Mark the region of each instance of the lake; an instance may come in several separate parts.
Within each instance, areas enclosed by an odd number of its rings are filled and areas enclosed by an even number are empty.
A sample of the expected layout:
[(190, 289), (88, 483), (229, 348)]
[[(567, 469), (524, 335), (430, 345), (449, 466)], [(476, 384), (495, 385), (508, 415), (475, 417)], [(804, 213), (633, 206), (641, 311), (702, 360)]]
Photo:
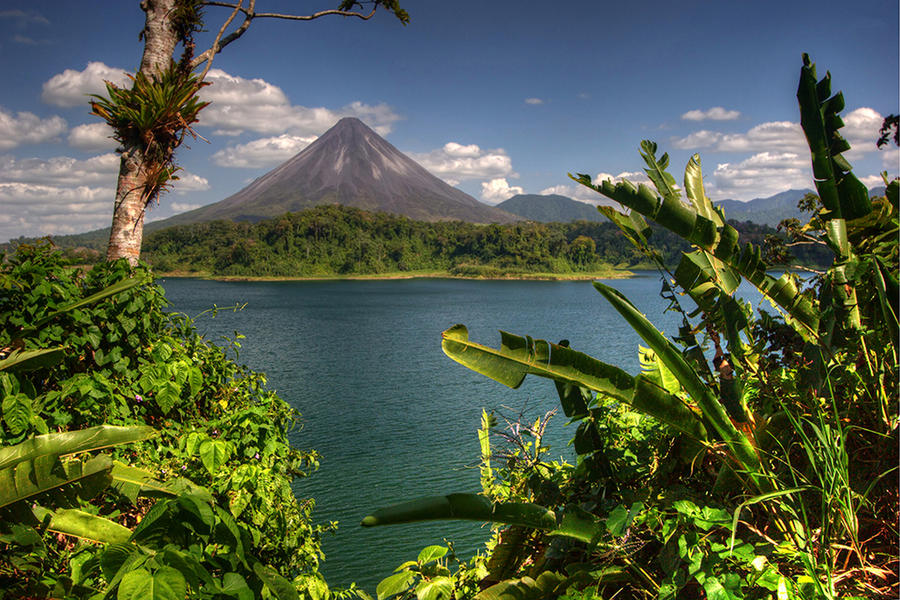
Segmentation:
[[(214, 319), (208, 313), (196, 320), (199, 331), (215, 342), (242, 332), (240, 362), (267, 374), (270, 388), (303, 414), (304, 428), (291, 436), (292, 445), (321, 453), (321, 468), (312, 477), (294, 482), (297, 497), (316, 499), (316, 521), (339, 521), (337, 532), (325, 538), (322, 569), (330, 585), (347, 585), (354, 580), (370, 592), (403, 561), (414, 559), (422, 546), (452, 540), (459, 555), (471, 555), (488, 538), (489, 530), (476, 523), (421, 523), (364, 530), (358, 522), (375, 508), (423, 496), (479, 491), (477, 432), (483, 407), (514, 418), (523, 413), (529, 421), (560, 405), (552, 381), (529, 376), (519, 390), (511, 390), (448, 359), (440, 349), (441, 331), (459, 322), (468, 326), (471, 341), (498, 348), (498, 329), (555, 342), (568, 338), (572, 347), (633, 373), (639, 372), (638, 337), (587, 281), (485, 281), (442, 279), (364, 281), (223, 282), (186, 279), (160, 280), (175, 311), (194, 317), (214, 306), (247, 305), (240, 312), (220, 311)], [(663, 313), (667, 303), (659, 297), (660, 279), (654, 272), (608, 282), (622, 292), (665, 333), (675, 332), (678, 323), (675, 313)], [(574, 433), (560, 411), (549, 427), (550, 457), (574, 458), (567, 444)]]

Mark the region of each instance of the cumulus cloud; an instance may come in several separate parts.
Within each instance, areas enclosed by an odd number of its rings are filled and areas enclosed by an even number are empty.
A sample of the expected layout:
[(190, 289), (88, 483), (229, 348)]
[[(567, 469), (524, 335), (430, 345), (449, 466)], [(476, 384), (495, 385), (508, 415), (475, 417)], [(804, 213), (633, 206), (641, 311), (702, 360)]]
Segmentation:
[(724, 163), (718, 164), (713, 175), (713, 182), (707, 184), (707, 192), (717, 199), (729, 198), (743, 200), (769, 196), (790, 189), (801, 189), (811, 187), (812, 181), (810, 162), (807, 156), (789, 152), (762, 152), (736, 163)]
[(524, 188), (517, 186), (510, 186), (508, 182), (505, 178), (496, 178), (481, 183), (482, 189), (481, 197), (483, 201), (489, 204), (497, 204), (516, 195), (524, 193)]
[[(21, 236), (79, 233), (108, 225), (111, 218), (119, 160), (115, 153), (107, 153), (82, 160), (69, 157), (57, 157), (46, 159), (32, 158), (20, 159), (7, 155), (0, 155), (0, 204), (4, 207), (3, 218), (0, 222), (0, 241)], [(172, 190), (178, 194), (207, 190), (210, 186), (206, 179), (191, 173), (182, 171)]]
[[(742, 133), (724, 133), (708, 130), (699, 130), (681, 138), (677, 138), (672, 142), (676, 148), (688, 150), (703, 149), (725, 152), (747, 152), (790, 153), (803, 154), (809, 152), (805, 136), (799, 123), (787, 121), (773, 121), (759, 124)], [(848, 113), (843, 118), (845, 125), (840, 131), (841, 135), (850, 142), (853, 149), (847, 156), (853, 158), (875, 150), (874, 141), (877, 137), (883, 118), (878, 112), (870, 108), (862, 107)]]
[(393, 125), (400, 117), (386, 104), (370, 105), (356, 101), (336, 110), (320, 107), (311, 108), (292, 104), (281, 88), (258, 78), (248, 79), (231, 75), (219, 69), (211, 69), (206, 80), (212, 84), (200, 92), (202, 99), (213, 103), (200, 113), (200, 125), (214, 128), (217, 133), (225, 135), (238, 135), (246, 131), (267, 134), (288, 134), (305, 137), (321, 134), (333, 125), (341, 118), (349, 116), (356, 117), (365, 122), (382, 136), (390, 133)]
[(0, 182), (25, 184), (74, 186), (103, 183), (114, 185), (119, 165), (119, 159), (116, 154), (108, 153), (82, 160), (67, 157), (17, 159), (11, 156), (0, 156)]
[(689, 150), (707, 148), (715, 151), (732, 152), (758, 152), (763, 151), (802, 152), (806, 145), (805, 138), (799, 123), (784, 121), (763, 123), (753, 127), (745, 133), (729, 134), (706, 130), (694, 132), (685, 137), (674, 140), (673, 144), (676, 148)]
[(101, 62), (89, 62), (83, 71), (68, 69), (50, 78), (43, 86), (41, 99), (46, 103), (62, 107), (70, 107), (82, 105), (87, 105), (89, 94), (105, 94), (105, 79), (121, 87), (127, 85), (129, 81), (124, 70), (108, 66)]
[(94, 122), (96, 123), (83, 124), (75, 127), (70, 130), (68, 137), (68, 142), (70, 146), (83, 150), (91, 151), (114, 150), (118, 145), (116, 141), (112, 138), (113, 132), (109, 126), (102, 122)]
[(175, 214), (185, 212), (199, 208), (204, 205), (200, 204), (185, 203), (175, 202), (171, 202), (170, 206), (172, 210)]
[(274, 166), (282, 163), (295, 155), (317, 139), (315, 135), (305, 137), (283, 134), (279, 136), (259, 139), (243, 144), (234, 145), (220, 150), (213, 154), (212, 159), (217, 165), (227, 167), (259, 168)]
[(67, 130), (67, 122), (58, 115), (43, 119), (30, 112), (19, 112), (14, 115), (0, 107), (0, 150), (8, 150), (20, 145), (40, 143), (55, 140)]
[(544, 100), (537, 98), (531, 97), (533, 98), (527, 98), (525, 99), (525, 103), (531, 105), (540, 105), (544, 103)]
[(716, 106), (705, 111), (697, 109), (686, 112), (680, 117), (684, 120), (696, 121), (709, 120), (721, 121), (728, 120), (735, 120), (739, 118), (741, 113), (735, 110), (728, 110), (720, 106)]
[(178, 172), (178, 179), (172, 182), (172, 190), (177, 194), (183, 195), (190, 192), (205, 191), (210, 189), (209, 181), (205, 178), (183, 170)]
[(23, 236), (78, 233), (108, 225), (111, 219), (114, 189), (96, 186), (81, 186), (67, 187), (15, 182), (0, 182), (0, 205), (4, 206), (3, 218), (0, 222), (0, 241)]
[(482, 179), (493, 179), (518, 176), (513, 170), (510, 158), (503, 149), (483, 150), (477, 145), (465, 145), (454, 142), (448, 142), (443, 147), (424, 154), (412, 153), (408, 155), (433, 174), (443, 179), (451, 185), (456, 185), (463, 180)]

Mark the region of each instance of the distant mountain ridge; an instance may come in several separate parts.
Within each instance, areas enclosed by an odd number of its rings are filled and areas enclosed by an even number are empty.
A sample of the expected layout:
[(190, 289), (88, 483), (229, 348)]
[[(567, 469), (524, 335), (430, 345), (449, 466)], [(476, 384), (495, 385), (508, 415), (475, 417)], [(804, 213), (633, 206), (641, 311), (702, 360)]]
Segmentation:
[(564, 223), (581, 220), (594, 221), (606, 221), (607, 219), (597, 210), (596, 206), (574, 200), (565, 196), (553, 194), (548, 195), (528, 194), (519, 194), (497, 205), (497, 208), (532, 221), (543, 222), (560, 222)]
[(462, 191), (447, 184), (401, 152), (358, 119), (347, 116), (295, 156), (224, 200), (153, 223), (152, 231), (174, 225), (223, 219), (235, 221), (257, 221), (323, 204), (339, 204), (371, 211), (383, 211), (423, 221), (456, 220), (479, 223), (503, 223), (518, 220), (514, 215), (484, 204)]
[(808, 219), (810, 215), (804, 215), (797, 207), (797, 202), (808, 193), (816, 193), (811, 189), (792, 189), (764, 198), (757, 198), (747, 201), (741, 201), (729, 199), (713, 202), (717, 206), (722, 208), (727, 219), (734, 219), (740, 221), (751, 221), (758, 224), (764, 224), (776, 227), (784, 219), (791, 218)]
[[(560, 195), (521, 194), (513, 197), (497, 205), (498, 208), (526, 219), (541, 222), (570, 222), (579, 220), (602, 221), (606, 219), (595, 206)], [(741, 201), (728, 199), (714, 202), (715, 205), (723, 208), (726, 218), (741, 221), (750, 221), (775, 227), (784, 219), (794, 217), (802, 220), (804, 216), (797, 207), (798, 202), (806, 193), (815, 193), (810, 189), (793, 189), (768, 197), (755, 199), (748, 201)], [(877, 194), (879, 188), (874, 188), (870, 193)]]

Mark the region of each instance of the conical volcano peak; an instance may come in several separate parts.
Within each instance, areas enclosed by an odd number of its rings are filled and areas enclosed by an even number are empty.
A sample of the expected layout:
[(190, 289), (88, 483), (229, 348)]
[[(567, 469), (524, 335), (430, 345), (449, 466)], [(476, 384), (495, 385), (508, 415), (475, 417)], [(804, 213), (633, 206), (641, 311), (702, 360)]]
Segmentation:
[(388, 212), (426, 221), (459, 220), (484, 223), (515, 221), (517, 217), (482, 203), (436, 177), (396, 148), (357, 117), (344, 117), (298, 154), (225, 200), (166, 220), (181, 223), (220, 219), (255, 220), (301, 210), (320, 204), (342, 204), (367, 210)]

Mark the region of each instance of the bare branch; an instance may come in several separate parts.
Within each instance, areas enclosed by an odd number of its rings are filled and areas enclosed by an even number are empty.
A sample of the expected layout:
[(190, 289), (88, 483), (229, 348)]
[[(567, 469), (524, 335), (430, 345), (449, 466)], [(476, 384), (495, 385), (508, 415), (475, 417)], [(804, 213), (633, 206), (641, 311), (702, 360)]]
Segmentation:
[[(221, 29), (213, 45), (194, 59), (191, 64), (192, 68), (196, 68), (204, 62), (211, 62), (214, 55), (221, 51), (226, 46), (240, 38), (247, 30), (254, 19), (259, 18), (266, 18), (297, 21), (307, 21), (333, 15), (358, 18), (364, 20), (369, 20), (374, 16), (377, 10), (377, 2), (369, 13), (335, 9), (325, 10), (306, 15), (300, 15), (276, 13), (256, 13), (255, 8), (255, 0), (250, 0), (245, 8), (243, 0), (236, 2), (223, 2), (215, 0), (205, 0), (200, 3), (205, 6), (213, 6), (232, 9), (232, 13)], [(238, 28), (223, 38), (222, 35), (239, 11), (244, 15), (244, 20)], [(205, 76), (209, 69), (209, 64), (202, 75)]]
[[(217, 35), (212, 45), (208, 51), (209, 55), (206, 61), (206, 65), (202, 73), (198, 78), (198, 82), (203, 82), (212, 65), (213, 60), (220, 48), (219, 44), (226, 30), (237, 15), (241, 10), (244, 0), (239, 0), (239, 1), (230, 15), (219, 30)], [(246, 25), (249, 26), (249, 21), (245, 20)]]

